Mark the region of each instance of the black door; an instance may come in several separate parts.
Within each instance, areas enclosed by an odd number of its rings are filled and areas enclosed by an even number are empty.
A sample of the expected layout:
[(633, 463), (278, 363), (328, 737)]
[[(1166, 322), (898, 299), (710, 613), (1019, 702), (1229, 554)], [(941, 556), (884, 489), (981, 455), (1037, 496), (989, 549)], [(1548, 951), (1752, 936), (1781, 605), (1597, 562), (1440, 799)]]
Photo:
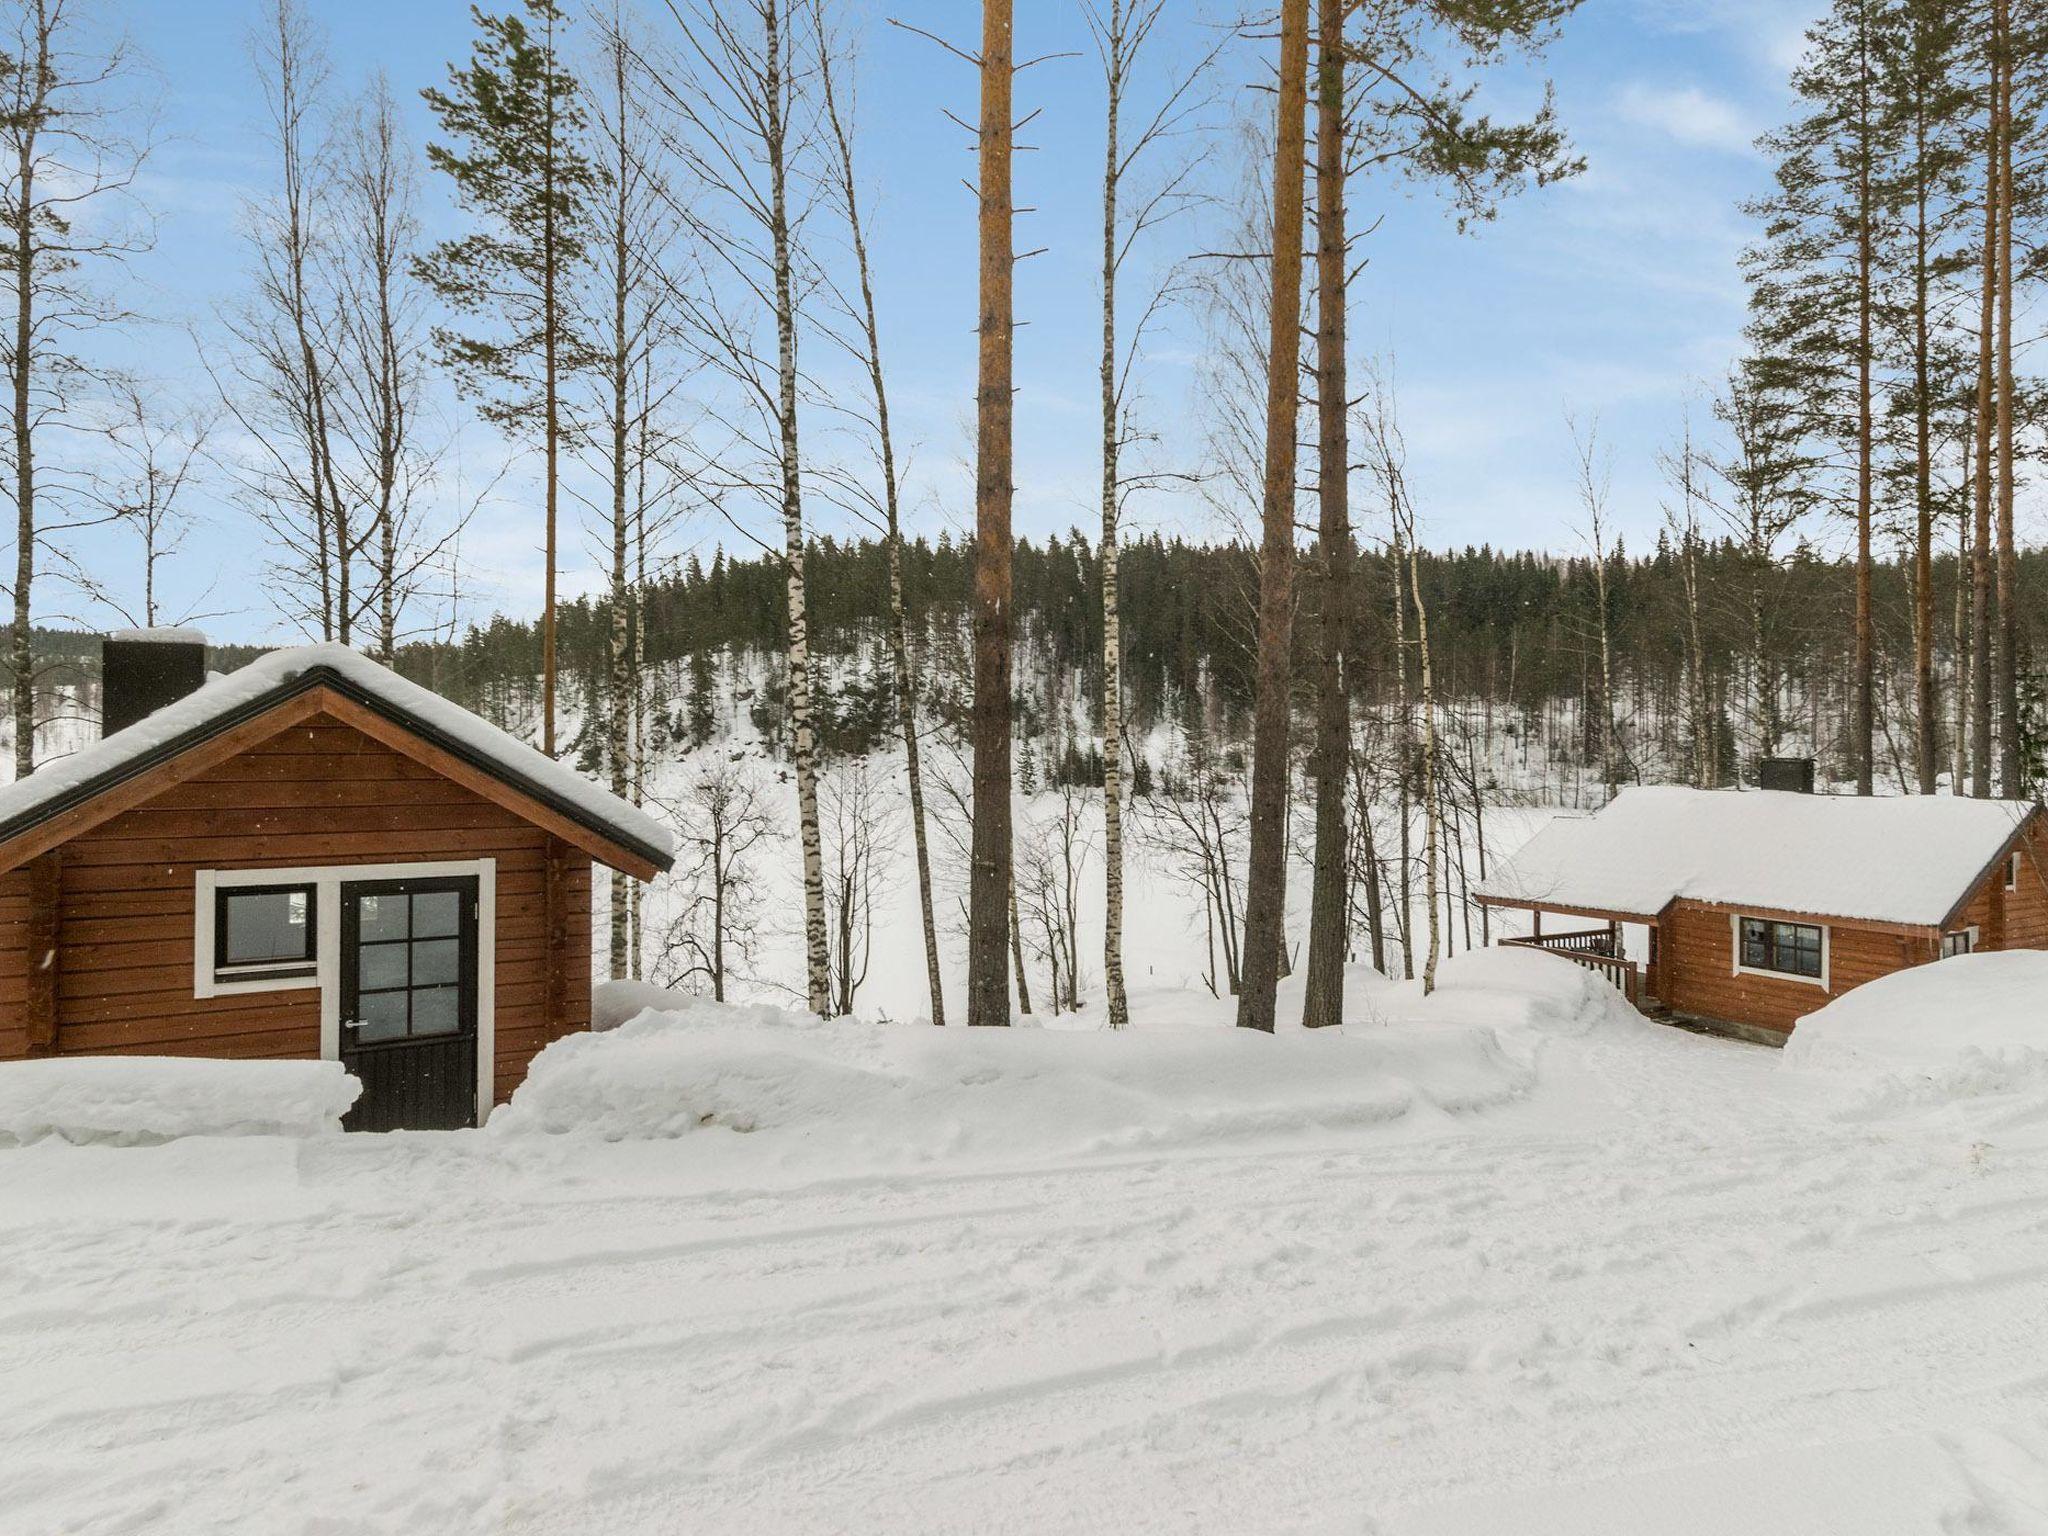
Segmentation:
[(343, 1123), (351, 1130), (450, 1129), (476, 1124), (477, 1071), (478, 882), (474, 876), (346, 883), (341, 888), (341, 1061), (363, 1084), (363, 1092)]

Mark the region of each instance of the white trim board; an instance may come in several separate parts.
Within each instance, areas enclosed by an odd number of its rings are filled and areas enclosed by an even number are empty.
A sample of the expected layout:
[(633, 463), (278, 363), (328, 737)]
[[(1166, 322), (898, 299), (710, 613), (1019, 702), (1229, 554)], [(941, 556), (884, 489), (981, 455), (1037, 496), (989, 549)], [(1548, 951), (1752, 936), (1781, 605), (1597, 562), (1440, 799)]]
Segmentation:
[[(495, 1097), (495, 858), (477, 860), (259, 868), (201, 869), (195, 873), (194, 996), (201, 999), (247, 993), (319, 989), (321, 1060), (340, 1059), (340, 890), (344, 883), (448, 877), (475, 877), (478, 883), (476, 1124), (481, 1125), (488, 1115)], [(216, 891), (247, 886), (306, 884), (316, 888), (316, 968), (314, 977), (216, 979), (214, 973)]]
[[(1804, 922), (1794, 923), (1788, 919), (1766, 918), (1738, 911), (1730, 913), (1732, 974), (1750, 976), (1818, 987), (1827, 993), (1830, 989), (1831, 963), (1831, 928), (1826, 924)], [(1741, 922), (1745, 916), (1764, 922), (1783, 922), (1793, 926), (1818, 928), (1821, 936), (1821, 973), (1818, 977), (1745, 965), (1742, 961)]]

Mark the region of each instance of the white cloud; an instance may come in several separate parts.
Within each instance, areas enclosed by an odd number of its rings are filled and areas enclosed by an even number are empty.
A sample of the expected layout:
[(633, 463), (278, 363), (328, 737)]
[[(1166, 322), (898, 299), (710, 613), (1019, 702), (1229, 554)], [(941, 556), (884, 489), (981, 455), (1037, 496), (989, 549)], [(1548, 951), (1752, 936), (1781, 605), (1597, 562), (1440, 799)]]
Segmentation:
[(1658, 86), (1633, 81), (1622, 89), (1616, 101), (1616, 110), (1625, 121), (1662, 132), (1682, 144), (1749, 154), (1759, 130), (1735, 104), (1695, 86)]

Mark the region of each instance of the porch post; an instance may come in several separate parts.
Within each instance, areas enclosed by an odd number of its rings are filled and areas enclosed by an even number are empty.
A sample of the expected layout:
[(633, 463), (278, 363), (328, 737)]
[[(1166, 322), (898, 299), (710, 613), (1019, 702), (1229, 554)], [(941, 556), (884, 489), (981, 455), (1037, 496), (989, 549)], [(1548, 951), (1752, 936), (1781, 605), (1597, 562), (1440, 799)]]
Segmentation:
[(1540, 938), (1542, 934), (1541, 920), (1542, 908), (1532, 908), (1533, 925), (1532, 937)]

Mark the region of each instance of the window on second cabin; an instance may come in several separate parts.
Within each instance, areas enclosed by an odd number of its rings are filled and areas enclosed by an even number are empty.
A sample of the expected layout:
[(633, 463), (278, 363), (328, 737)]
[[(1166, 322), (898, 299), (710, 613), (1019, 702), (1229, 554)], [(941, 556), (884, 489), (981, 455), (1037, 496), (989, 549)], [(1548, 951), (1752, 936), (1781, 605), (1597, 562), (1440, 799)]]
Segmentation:
[(2021, 853), (2017, 850), (2013, 850), (2008, 857), (2004, 885), (2005, 889), (2009, 891), (2017, 890), (2021, 867)]
[(1942, 934), (1941, 953), (1943, 958), (1972, 953), (1976, 943), (1976, 928), (1963, 929)]
[(316, 891), (311, 885), (226, 888), (216, 892), (215, 935), (215, 967), (218, 974), (235, 977), (314, 974), (317, 954)]
[(1740, 962), (1743, 968), (1818, 979), (1823, 973), (1823, 930), (1817, 926), (1744, 917), (1740, 922)]

